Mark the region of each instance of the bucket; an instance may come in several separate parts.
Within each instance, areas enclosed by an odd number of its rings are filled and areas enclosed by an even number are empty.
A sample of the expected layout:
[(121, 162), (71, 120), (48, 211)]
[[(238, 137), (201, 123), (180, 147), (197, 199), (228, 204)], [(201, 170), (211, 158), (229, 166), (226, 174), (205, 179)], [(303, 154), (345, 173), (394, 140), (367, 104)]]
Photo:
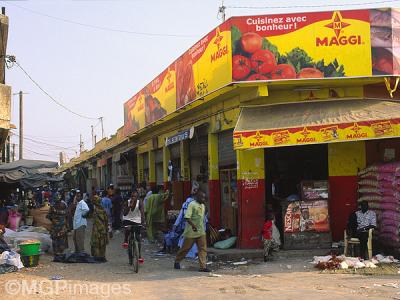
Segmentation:
[(26, 225), (31, 226), (33, 225), (33, 216), (27, 216), (26, 219)]
[(40, 252), (40, 242), (33, 242), (31, 243), (23, 243), (19, 244), (20, 252), (21, 256), (25, 256), (38, 255)]
[(38, 264), (39, 263), (39, 259), (40, 255), (29, 255), (27, 256), (21, 256), (21, 260), (23, 265), (27, 268), (32, 267), (36, 267)]

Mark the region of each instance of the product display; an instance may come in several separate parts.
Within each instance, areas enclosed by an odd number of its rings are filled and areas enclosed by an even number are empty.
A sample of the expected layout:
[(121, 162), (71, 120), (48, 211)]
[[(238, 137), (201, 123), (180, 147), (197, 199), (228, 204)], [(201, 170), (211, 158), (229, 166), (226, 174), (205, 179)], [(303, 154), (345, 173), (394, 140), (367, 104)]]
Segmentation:
[(375, 211), (377, 216), (377, 230), (374, 234), (381, 244), (394, 247), (400, 246), (400, 166), (400, 162), (394, 162), (385, 164), (373, 165), (359, 172), (358, 191), (359, 195), (358, 202), (367, 201), (371, 210)]
[(309, 182), (304, 182), (301, 184), (302, 188), (302, 201), (294, 201), (289, 203), (284, 218), (284, 233), (307, 232), (329, 232), (330, 230), (329, 222), (328, 197), (329, 196), (328, 185), (327, 181), (313, 181)]

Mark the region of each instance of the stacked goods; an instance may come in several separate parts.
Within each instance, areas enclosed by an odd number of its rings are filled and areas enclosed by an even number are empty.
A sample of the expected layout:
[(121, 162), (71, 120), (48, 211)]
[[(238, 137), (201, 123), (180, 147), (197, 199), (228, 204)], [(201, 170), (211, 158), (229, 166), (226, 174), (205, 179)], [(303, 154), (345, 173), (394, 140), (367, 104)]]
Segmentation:
[(367, 201), (371, 210), (375, 211), (377, 216), (377, 225), (378, 229), (375, 233), (381, 243), (388, 246), (396, 247), (400, 246), (400, 167), (400, 162), (394, 162), (385, 164), (373, 165), (359, 172), (358, 190), (359, 194), (358, 202)]
[(43, 227), (50, 231), (52, 227), (52, 223), (51, 222), (47, 217), (50, 207), (47, 203), (44, 206), (40, 208), (32, 209), (29, 211), (29, 215), (33, 217), (33, 222), (36, 227)]

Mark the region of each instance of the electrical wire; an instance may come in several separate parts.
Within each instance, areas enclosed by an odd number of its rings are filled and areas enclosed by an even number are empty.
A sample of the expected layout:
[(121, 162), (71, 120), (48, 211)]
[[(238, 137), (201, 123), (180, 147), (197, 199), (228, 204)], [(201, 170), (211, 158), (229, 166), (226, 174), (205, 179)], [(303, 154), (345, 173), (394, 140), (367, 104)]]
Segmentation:
[(54, 158), (54, 155), (50, 155), (37, 152), (25, 147), (25, 145), (23, 150), (26, 151), (33, 153), (37, 155), (43, 156), (50, 157)]
[[(44, 145), (54, 147), (61, 149), (69, 150), (72, 149), (76, 150), (76, 147), (65, 147), (48, 143), (44, 142), (37, 141), (37, 140), (26, 137), (23, 137), (24, 140), (27, 140), (35, 143)], [(12, 134), (18, 137), (21, 135), (14, 133)], [(78, 144), (77, 147), (79, 146)]]
[(99, 30), (106, 31), (121, 33), (137, 35), (145, 36), (158, 37), (164, 37), (185, 38), (189, 38), (198, 37), (193, 35), (173, 34), (157, 33), (143, 32), (126, 30), (94, 25), (89, 24), (71, 20), (55, 16), (50, 15), (25, 7), (18, 5), (14, 3), (8, 3), (11, 5), (34, 14), (46, 17), (52, 19), (67, 23), (76, 25), (90, 28)]
[(21, 66), (19, 62), (16, 61), (15, 56), (8, 55), (7, 57), (6, 55), (7, 68), (12, 68), (13, 64), (16, 64), (23, 72), (40, 90), (50, 99), (59, 106), (71, 113), (82, 118), (87, 119), (93, 120), (97, 120), (100, 118), (98, 117), (91, 117), (83, 115), (72, 110), (57, 100), (52, 96), (43, 88), (39, 84), (38, 82), (34, 80), (30, 74)]
[(332, 4), (309, 5), (302, 5), (280, 6), (226, 6), (226, 8), (235, 9), (279, 9), (300, 8), (315, 8), (336, 7), (358, 6), (372, 5), (383, 4), (391, 3), (400, 2), (400, 0), (385, 0), (381, 1), (361, 2), (360, 3)]

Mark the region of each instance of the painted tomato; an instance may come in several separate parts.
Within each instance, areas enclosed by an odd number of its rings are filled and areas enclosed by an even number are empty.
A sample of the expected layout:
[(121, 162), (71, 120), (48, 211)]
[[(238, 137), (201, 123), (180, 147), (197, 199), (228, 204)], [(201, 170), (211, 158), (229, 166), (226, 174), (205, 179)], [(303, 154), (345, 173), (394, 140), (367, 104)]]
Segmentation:
[(247, 57), (239, 55), (235, 55), (232, 59), (232, 75), (234, 80), (242, 80), (246, 78), (249, 74), (251, 70), (251, 66), (250, 68), (251, 63), (249, 59)]
[(274, 55), (271, 51), (267, 50), (257, 50), (251, 57), (251, 67), (256, 73), (263, 74), (271, 73), (276, 66), (276, 60)]
[(297, 76), (297, 78), (322, 78), (324, 77), (324, 73), (323, 73), (319, 70), (315, 68), (305, 68), (301, 69)]
[(261, 74), (254, 74), (250, 75), (246, 80), (249, 81), (264, 80), (269, 80), (269, 78), (268, 77)]
[(271, 79), (275, 80), (280, 79), (295, 79), (296, 77), (296, 73), (295, 69), (292, 65), (288, 64), (280, 64), (275, 67), (271, 74)]
[(373, 53), (372, 62), (373, 71), (377, 70), (376, 71), (388, 74), (392, 74), (393, 72), (393, 55), (389, 51), (384, 48), (376, 48)]
[(249, 32), (242, 35), (241, 42), (242, 49), (246, 52), (251, 53), (253, 53), (261, 49), (262, 47), (262, 37), (256, 33), (250, 32)]

